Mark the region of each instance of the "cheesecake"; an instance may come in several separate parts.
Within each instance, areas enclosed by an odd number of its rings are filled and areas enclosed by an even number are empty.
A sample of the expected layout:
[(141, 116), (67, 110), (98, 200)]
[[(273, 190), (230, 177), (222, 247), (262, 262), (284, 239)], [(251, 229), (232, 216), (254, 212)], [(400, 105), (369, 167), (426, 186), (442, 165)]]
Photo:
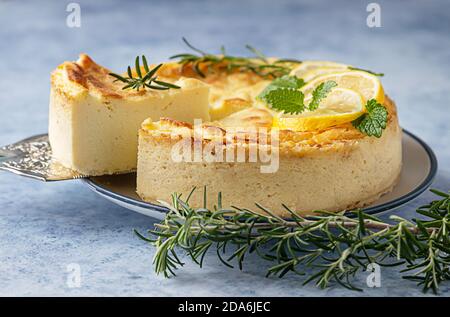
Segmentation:
[[(393, 188), (399, 177), (402, 163), (401, 130), (398, 121), (395, 103), (386, 94), (376, 74), (341, 64), (318, 61), (307, 61), (279, 66), (274, 59), (253, 61), (247, 66), (231, 67), (217, 57), (218, 63), (168, 62), (157, 68), (156, 77), (176, 88), (163, 90), (147, 88), (133, 89), (120, 81), (121, 76), (111, 76), (111, 71), (93, 61), (89, 56), (82, 54), (76, 62), (65, 62), (52, 73), (49, 122), (49, 138), (55, 160), (81, 174), (90, 176), (137, 172), (137, 194), (146, 202), (168, 201), (174, 192), (187, 196), (193, 188), (200, 188), (190, 196), (190, 205), (215, 207), (220, 192), (223, 198), (222, 205), (253, 209), (255, 201), (274, 211), (278, 216), (289, 216), (288, 212), (280, 207), (282, 203), (303, 215), (308, 215), (317, 210), (337, 211), (363, 207), (373, 202)], [(142, 68), (137, 64), (134, 69), (129, 68), (127, 73), (130, 79), (148, 72), (148, 67)], [(283, 74), (275, 73), (282, 68)]]
[[(139, 132), (139, 145), (137, 175), (137, 192), (144, 201), (154, 202), (161, 200), (168, 201), (174, 192), (187, 196), (194, 187), (198, 188), (190, 197), (189, 203), (193, 206), (203, 206), (204, 202), (203, 188), (205, 187), (207, 206), (212, 209), (217, 203), (218, 193), (222, 194), (222, 204), (227, 207), (234, 206), (255, 210), (255, 201), (280, 216), (289, 217), (289, 213), (281, 207), (282, 203), (303, 215), (313, 214), (315, 210), (337, 211), (363, 207), (375, 201), (382, 195), (392, 190), (400, 175), (402, 158), (401, 141), (401, 130), (398, 124), (396, 108), (394, 102), (386, 96), (384, 104), (389, 114), (387, 126), (380, 138), (369, 137), (361, 133), (350, 124), (344, 124), (317, 131), (299, 132), (280, 130), (277, 145), (273, 144), (261, 135), (254, 139), (236, 138), (227, 139), (227, 130), (248, 126), (266, 127), (269, 133), (272, 125), (272, 114), (267, 110), (254, 108), (243, 110), (221, 120), (204, 124), (202, 130), (216, 130), (220, 133), (203, 133), (201, 140), (195, 138), (194, 125), (165, 117), (157, 122), (148, 120), (143, 123)], [(262, 173), (261, 166), (267, 165), (267, 161), (212, 161), (206, 162), (205, 155), (217, 156), (221, 150), (223, 158), (228, 150), (235, 153), (241, 149), (249, 158), (249, 151), (262, 145), (270, 148), (268, 152), (279, 151), (279, 165), (277, 170), (271, 173)], [(219, 144), (212, 153), (201, 152), (203, 159), (197, 162), (191, 157), (184, 161), (173, 160), (173, 149), (181, 142), (187, 142), (189, 147), (194, 148), (196, 142), (201, 142), (204, 150), (210, 143)]]

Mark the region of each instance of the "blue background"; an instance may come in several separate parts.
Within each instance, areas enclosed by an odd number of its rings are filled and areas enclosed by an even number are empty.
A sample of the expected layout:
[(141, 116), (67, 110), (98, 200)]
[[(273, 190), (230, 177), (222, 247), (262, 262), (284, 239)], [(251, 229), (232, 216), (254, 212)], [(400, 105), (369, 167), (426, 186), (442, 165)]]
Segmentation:
[[(47, 131), (49, 90), (49, 73), (64, 60), (75, 60), (80, 52), (86, 52), (103, 65), (120, 72), (139, 54), (145, 53), (152, 61), (160, 61), (175, 53), (187, 51), (180, 39), (184, 36), (201, 48), (215, 52), (223, 43), (233, 54), (245, 54), (244, 44), (249, 43), (270, 55), (303, 59), (335, 60), (386, 73), (383, 83), (387, 92), (398, 104), (401, 125), (421, 137), (434, 149), (440, 164), (434, 187), (449, 190), (450, 176), (450, 3), (446, 1), (377, 1), (381, 6), (381, 28), (368, 28), (366, 22), (368, 1), (81, 1), (81, 28), (66, 27), (66, 7), (69, 1), (10, 1), (0, 0), (0, 144), (7, 144), (29, 136)], [(360, 295), (338, 287), (320, 291), (313, 286), (301, 286), (302, 279), (293, 275), (281, 279), (263, 277), (267, 264), (250, 256), (243, 272), (226, 268), (212, 254), (206, 258), (206, 266), (201, 270), (189, 261), (176, 278), (166, 279), (154, 275), (151, 263), (154, 250), (131, 234), (134, 227), (142, 231), (152, 227), (154, 220), (114, 205), (98, 196), (78, 181), (44, 183), (1, 172), (0, 177), (0, 295), (120, 295), (177, 296), (194, 295), (227, 296), (351, 296)], [(396, 269), (382, 269), (382, 288), (366, 289), (361, 295), (395, 296), (422, 295), (413, 283), (400, 279)], [(77, 262), (81, 268), (81, 288), (67, 287), (67, 266)], [(394, 213), (411, 218), (414, 208), (432, 198), (431, 193), (426, 193)], [(448, 282), (442, 286), (442, 295), (450, 295)], [(357, 277), (364, 288), (366, 274)]]

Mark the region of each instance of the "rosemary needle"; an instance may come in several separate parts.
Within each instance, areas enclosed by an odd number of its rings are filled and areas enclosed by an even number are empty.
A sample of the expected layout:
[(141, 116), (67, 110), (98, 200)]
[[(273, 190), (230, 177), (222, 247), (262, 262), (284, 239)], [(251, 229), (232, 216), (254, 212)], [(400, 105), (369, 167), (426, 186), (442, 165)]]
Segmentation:
[(149, 68), (146, 57), (142, 54), (142, 62), (145, 72), (145, 74), (142, 73), (139, 56), (136, 57), (135, 62), (135, 70), (138, 77), (134, 77), (130, 66), (127, 67), (127, 77), (122, 76), (114, 73), (109, 73), (109, 75), (115, 78), (115, 81), (120, 81), (126, 84), (121, 88), (124, 90), (129, 88), (138, 90), (141, 88), (145, 89), (146, 88), (157, 90), (179, 89), (180, 87), (171, 83), (166, 82), (159, 80), (156, 74), (159, 69), (164, 65), (160, 64), (151, 69)]
[(216, 68), (228, 71), (248, 71), (264, 78), (269, 78), (271, 79), (283, 76), (289, 74), (292, 68), (292, 64), (297, 64), (302, 62), (294, 59), (279, 59), (272, 63), (269, 60), (265, 55), (250, 45), (246, 45), (246, 49), (250, 51), (254, 56), (252, 57), (242, 57), (227, 55), (224, 45), (220, 47), (220, 55), (208, 53), (194, 46), (183, 37), (182, 39), (186, 46), (196, 53), (184, 53), (171, 56), (170, 59), (177, 59), (180, 64), (187, 65), (185, 64), (191, 65), (196, 74), (201, 77), (207, 77), (205, 72), (209, 72)]

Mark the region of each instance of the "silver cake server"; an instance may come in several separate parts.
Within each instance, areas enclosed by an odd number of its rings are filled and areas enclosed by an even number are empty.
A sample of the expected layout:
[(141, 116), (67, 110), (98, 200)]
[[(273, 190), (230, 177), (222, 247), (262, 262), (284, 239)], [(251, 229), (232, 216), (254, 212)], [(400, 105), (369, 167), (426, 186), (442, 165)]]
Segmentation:
[(0, 147), (0, 170), (5, 170), (20, 175), (44, 181), (56, 181), (82, 178), (87, 177), (77, 172), (65, 167), (61, 164), (52, 159), (52, 152), (47, 134), (40, 134), (6, 146)]

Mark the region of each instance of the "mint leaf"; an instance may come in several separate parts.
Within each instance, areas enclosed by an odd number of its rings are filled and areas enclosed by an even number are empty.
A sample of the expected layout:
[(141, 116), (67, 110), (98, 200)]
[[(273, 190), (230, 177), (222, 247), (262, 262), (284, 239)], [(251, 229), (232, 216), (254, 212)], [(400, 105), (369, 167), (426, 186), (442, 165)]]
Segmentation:
[(287, 88), (298, 89), (302, 87), (305, 83), (303, 79), (298, 78), (294, 76), (285, 75), (283, 76), (275, 79), (259, 94), (258, 98), (259, 98), (264, 101), (264, 96), (270, 91), (279, 88)]
[(326, 81), (317, 86), (312, 93), (312, 99), (308, 106), (308, 110), (312, 111), (316, 110), (319, 106), (320, 102), (324, 99), (331, 90), (333, 88), (337, 86), (337, 83), (333, 81)]
[(374, 136), (378, 138), (382, 136), (382, 131), (386, 128), (387, 120), (388, 113), (385, 107), (379, 103), (374, 99), (370, 99), (366, 104), (366, 108), (367, 112), (352, 122), (353, 126), (363, 133), (369, 136)]
[(288, 114), (299, 114), (305, 110), (304, 99), (304, 94), (300, 90), (291, 88), (277, 88), (269, 91), (264, 95), (263, 100), (274, 109), (279, 111), (283, 111)]
[(305, 83), (304, 80), (294, 76), (293, 76), (286, 75), (281, 77), (277, 78), (271, 82), (269, 86), (272, 86), (276, 88), (282, 87), (280, 88), (290, 88), (297, 89), (301, 88)]

